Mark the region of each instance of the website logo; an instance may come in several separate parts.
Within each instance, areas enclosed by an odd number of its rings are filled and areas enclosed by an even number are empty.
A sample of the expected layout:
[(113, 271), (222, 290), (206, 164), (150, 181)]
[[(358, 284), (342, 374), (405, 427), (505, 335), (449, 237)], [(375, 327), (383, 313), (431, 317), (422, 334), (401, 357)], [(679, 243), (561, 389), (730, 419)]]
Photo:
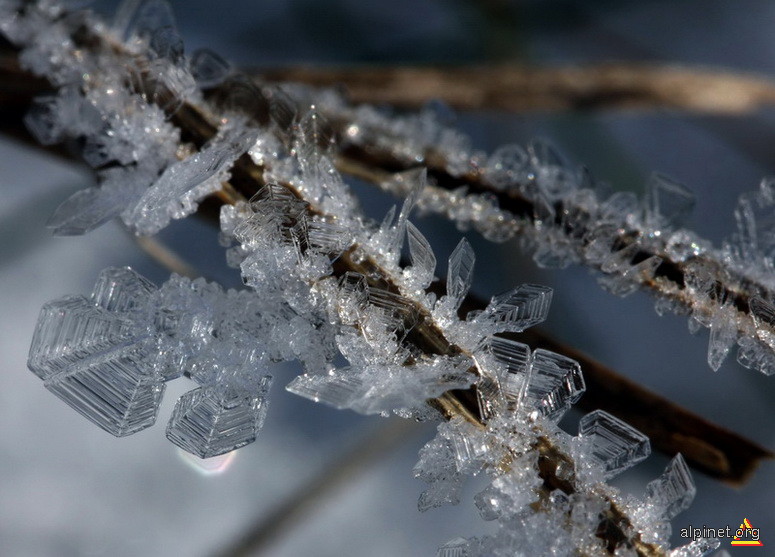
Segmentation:
[(760, 533), (758, 528), (754, 528), (748, 519), (744, 518), (743, 522), (737, 530), (733, 539), (730, 545), (737, 546), (746, 546), (750, 547), (755, 546), (764, 546), (760, 539)]

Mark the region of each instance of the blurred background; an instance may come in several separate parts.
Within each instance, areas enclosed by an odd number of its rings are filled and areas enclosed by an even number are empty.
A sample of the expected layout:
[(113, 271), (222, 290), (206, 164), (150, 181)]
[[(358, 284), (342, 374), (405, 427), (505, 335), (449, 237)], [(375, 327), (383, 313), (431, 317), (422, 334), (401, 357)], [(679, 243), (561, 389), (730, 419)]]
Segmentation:
[[(169, 384), (157, 425), (129, 438), (117, 439), (93, 426), (45, 390), (39, 379), (26, 369), (27, 353), (40, 305), (65, 294), (89, 292), (101, 268), (127, 264), (159, 284), (170, 272), (148, 257), (119, 225), (113, 222), (81, 238), (51, 238), (44, 224), (56, 206), (73, 192), (94, 182), (89, 170), (0, 135), (0, 298), (1, 302), (0, 367), (0, 555), (91, 556), (216, 555), (274, 516), (289, 497), (328, 480), (323, 471), (363, 457), (365, 439), (383, 438), (368, 463), (348, 469), (339, 485), (260, 548), (267, 556), (434, 555), (438, 546), (453, 537), (486, 534), (491, 526), (479, 519), (471, 497), (485, 485), (481, 478), (466, 486), (460, 505), (419, 514), (415, 502), (425, 485), (410, 474), (420, 447), (433, 436), (433, 425), (420, 425), (401, 432), (399, 442), (386, 438), (385, 420), (332, 410), (283, 391), (298, 369), (278, 365), (266, 424), (257, 442), (237, 452), (220, 473), (207, 475), (164, 438), (164, 426), (177, 397), (191, 387), (184, 378)], [(206, 45), (240, 66), (259, 68), (296, 65), (483, 64), (583, 65), (608, 61), (687, 65), (775, 75), (775, 4), (767, 0), (620, 1), (606, 0), (474, 0), (365, 2), (356, 0), (227, 0), (220, 2), (172, 2), (189, 51)], [(756, 188), (761, 177), (775, 172), (775, 112), (764, 108), (738, 115), (720, 116), (665, 110), (507, 113), (494, 111), (460, 112), (455, 125), (471, 136), (474, 146), (490, 152), (503, 143), (524, 143), (536, 136), (551, 138), (572, 161), (586, 164), (598, 179), (609, 181), (614, 189), (640, 190), (651, 170), (663, 172), (690, 186), (697, 193), (697, 207), (689, 227), (718, 244), (735, 227), (732, 212), (738, 194)], [(584, 268), (543, 271), (519, 251), (516, 241), (496, 246), (468, 233), (477, 252), (476, 293), (486, 298), (523, 281), (553, 285), (555, 298), (546, 329), (564, 341), (679, 404), (768, 447), (775, 447), (773, 405), (775, 380), (743, 368), (730, 358), (716, 374), (706, 364), (707, 329), (691, 337), (684, 317), (656, 316), (651, 299), (638, 293), (622, 300), (603, 292)], [(674, 533), (684, 527), (737, 527), (744, 517), (761, 530), (764, 546), (775, 545), (775, 465), (767, 461), (744, 488), (733, 489), (695, 472), (698, 494), (693, 507), (674, 520)], [(172, 225), (159, 237), (206, 277), (234, 287), (241, 285), (236, 271), (227, 267), (213, 228), (192, 218)], [(441, 219), (426, 216), (415, 222), (434, 244), (439, 262), (444, 262), (462, 234)], [(666, 466), (667, 457), (657, 454), (613, 482), (627, 492), (638, 493)], [(367, 212), (377, 219), (396, 201), (359, 186)], [(93, 9), (110, 14), (116, 2), (94, 2)], [(563, 421), (575, 435), (578, 414)], [(733, 556), (750, 551), (723, 545)]]

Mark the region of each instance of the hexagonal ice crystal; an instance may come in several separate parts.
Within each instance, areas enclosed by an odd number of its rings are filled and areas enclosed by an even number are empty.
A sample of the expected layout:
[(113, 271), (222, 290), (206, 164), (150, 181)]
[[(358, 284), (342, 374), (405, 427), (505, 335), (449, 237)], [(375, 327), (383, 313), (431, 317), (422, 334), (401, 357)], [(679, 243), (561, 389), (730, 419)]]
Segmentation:
[(80, 296), (68, 296), (45, 304), (40, 313), (30, 350), (28, 367), (45, 382), (46, 387), (74, 409), (113, 435), (124, 436), (148, 427), (154, 423), (164, 389), (164, 380), (160, 373), (160, 365), (149, 313), (155, 286), (129, 268), (108, 268), (100, 274), (90, 299)]
[(45, 304), (41, 310), (33, 337), (28, 360), (28, 367), (44, 381), (88, 357), (95, 356), (127, 346), (136, 340), (137, 332), (129, 320), (97, 306), (82, 296), (68, 296)]
[(531, 361), (530, 373), (524, 397), (523, 403), (528, 409), (533, 408), (532, 413), (534, 417), (541, 415), (553, 420), (558, 420), (581, 396), (585, 390), (585, 386), (580, 366), (576, 361), (553, 352), (538, 348), (533, 354)]
[(173, 443), (183, 449), (202, 458), (207, 458), (223, 454), (244, 446), (254, 441), (263, 424), (268, 405), (266, 394), (271, 383), (271, 376), (264, 376), (259, 389), (248, 391), (219, 384), (195, 389), (183, 395), (178, 401), (167, 428), (167, 438)]
[(665, 519), (670, 520), (690, 506), (696, 494), (696, 488), (692, 476), (684, 459), (679, 452), (670, 462), (661, 476), (647, 485), (646, 491), (648, 502), (663, 509), (663, 515)]
[(544, 286), (524, 284), (516, 288), (494, 297), (486, 309), (476, 318), (476, 322), (487, 323), (494, 328), (493, 332), (521, 332), (530, 327), (542, 322), (546, 319), (552, 299), (552, 289)]
[(126, 436), (151, 426), (155, 421), (165, 386), (163, 378), (158, 374), (144, 347), (140, 346), (112, 352), (106, 355), (85, 360), (48, 379), (45, 386), (74, 409), (103, 429), (116, 436)]
[(611, 478), (646, 458), (650, 453), (650, 446), (648, 438), (630, 425), (602, 410), (597, 410), (588, 414), (581, 419), (579, 426), (579, 436), (590, 441), (589, 449), (585, 456), (602, 467), (606, 478)]

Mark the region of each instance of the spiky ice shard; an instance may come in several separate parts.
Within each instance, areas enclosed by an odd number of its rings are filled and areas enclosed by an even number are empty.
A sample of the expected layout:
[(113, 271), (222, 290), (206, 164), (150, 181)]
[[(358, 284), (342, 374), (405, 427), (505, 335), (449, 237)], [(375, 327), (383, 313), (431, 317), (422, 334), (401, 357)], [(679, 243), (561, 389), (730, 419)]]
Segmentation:
[(342, 409), (346, 408), (365, 414), (385, 414), (397, 409), (410, 409), (428, 399), (435, 398), (452, 389), (468, 388), (477, 378), (467, 371), (471, 364), (464, 359), (437, 357), (428, 361), (419, 362), (415, 365), (377, 364), (362, 366), (349, 366), (333, 370), (323, 374), (307, 374), (297, 377), (286, 387), (289, 392)]

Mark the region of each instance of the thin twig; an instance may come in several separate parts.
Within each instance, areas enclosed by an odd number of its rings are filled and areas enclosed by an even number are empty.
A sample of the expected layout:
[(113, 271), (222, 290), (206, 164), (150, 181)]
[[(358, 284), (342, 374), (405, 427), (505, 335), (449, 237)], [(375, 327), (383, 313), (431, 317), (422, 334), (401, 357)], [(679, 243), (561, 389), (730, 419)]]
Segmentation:
[(143, 251), (158, 263), (170, 271), (182, 276), (193, 279), (204, 276), (188, 263), (174, 251), (153, 237), (139, 236), (132, 234), (132, 236)]
[(396, 448), (411, 438), (412, 434), (420, 430), (417, 425), (407, 420), (396, 419), (384, 423), (359, 441), (349, 450), (342, 453), (306, 482), (305, 482), (267, 514), (263, 514), (254, 521), (235, 542), (224, 548), (215, 552), (216, 557), (241, 557), (263, 553), (325, 498), (333, 496), (344, 484), (351, 483), (359, 475), (380, 462)]
[[(447, 203), (431, 207), (453, 220), (457, 208), (464, 207), (469, 200), (472, 204), (496, 204), (500, 212), (499, 231), (505, 230), (507, 223), (514, 226), (509, 231), (512, 236), (518, 232), (528, 245), (553, 229), (564, 243), (570, 259), (581, 263), (607, 277), (620, 279), (624, 271), (619, 268), (607, 269), (601, 260), (589, 258), (585, 248), (602, 225), (583, 200), (578, 204), (574, 199), (554, 201), (551, 218), (542, 217), (541, 195), (535, 200), (517, 179), (512, 183), (495, 187), (475, 161), (470, 162), (468, 171), (461, 174), (434, 145), (428, 144), (407, 149), (403, 138), (381, 123), (358, 124), (357, 111), (349, 107), (341, 107), (324, 112), (338, 137), (346, 138), (350, 129), (357, 128), (363, 138), (355, 142), (337, 142), (337, 166), (343, 173), (352, 173), (364, 180), (393, 193), (406, 193), (393, 190), (394, 181), (387, 178), (400, 172), (417, 169), (421, 160), (430, 181), (424, 195), (429, 199), (448, 199)], [(670, 304), (704, 323), (709, 323), (722, 305), (734, 310), (734, 319), (738, 337), (762, 344), (761, 339), (775, 335), (775, 319), (755, 314), (755, 299), (770, 300), (775, 298), (775, 292), (764, 275), (752, 276), (750, 266), (730, 265), (720, 250), (703, 250), (696, 255), (681, 258), (666, 247), (667, 235), (661, 236), (661, 241), (641, 241), (646, 232), (636, 226), (621, 222), (614, 230), (606, 231), (611, 251), (626, 254), (635, 249), (627, 262), (632, 266), (647, 260), (659, 260), (651, 278), (633, 283), (637, 287)], [(697, 273), (699, 268), (712, 287), (708, 292), (696, 292), (690, 282)], [(564, 222), (566, 215), (574, 215), (571, 224)]]
[(420, 108), (430, 99), (440, 99), (456, 109), (470, 110), (493, 109), (518, 112), (593, 109), (635, 109), (640, 110), (671, 109), (722, 114), (739, 114), (775, 104), (775, 82), (767, 78), (715, 69), (704, 69), (676, 66), (643, 66), (620, 63), (611, 63), (595, 66), (550, 68), (507, 65), (473, 67), (299, 67), (263, 69), (252, 72), (258, 78), (272, 82), (296, 82), (319, 87), (344, 86), (352, 103), (387, 104), (404, 108)]
[[(588, 109), (602, 110), (617, 109), (644, 110), (669, 109), (720, 114), (741, 114), (775, 104), (775, 81), (766, 77), (723, 70), (669, 65), (664, 66), (609, 63), (594, 66), (549, 68), (510, 65), (427, 67), (395, 66), (322, 67), (302, 66), (255, 69), (247, 72), (266, 82), (295, 82), (318, 87), (344, 86), (353, 103), (386, 104), (404, 108), (420, 108), (430, 99), (439, 99), (459, 110), (554, 111)], [(0, 98), (4, 111), (27, 106), (33, 96), (49, 89), (47, 82), (22, 71), (10, 46), (3, 39), (0, 43)]]

